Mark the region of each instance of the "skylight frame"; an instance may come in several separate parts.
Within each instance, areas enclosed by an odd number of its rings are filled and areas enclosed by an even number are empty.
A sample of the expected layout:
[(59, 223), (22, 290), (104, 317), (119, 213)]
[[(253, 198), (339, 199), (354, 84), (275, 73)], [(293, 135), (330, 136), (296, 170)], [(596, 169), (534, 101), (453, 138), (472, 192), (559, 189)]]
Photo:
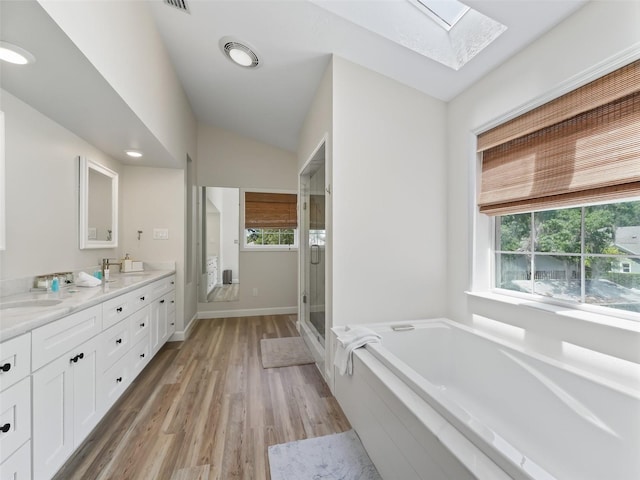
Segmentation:
[[(437, 23), (437, 24), (448, 32), (472, 9), (468, 6), (457, 0), (407, 0), (412, 4), (421, 12)], [(443, 3), (448, 3), (452, 5), (459, 4), (461, 8), (459, 8), (458, 12), (452, 17), (440, 9)]]

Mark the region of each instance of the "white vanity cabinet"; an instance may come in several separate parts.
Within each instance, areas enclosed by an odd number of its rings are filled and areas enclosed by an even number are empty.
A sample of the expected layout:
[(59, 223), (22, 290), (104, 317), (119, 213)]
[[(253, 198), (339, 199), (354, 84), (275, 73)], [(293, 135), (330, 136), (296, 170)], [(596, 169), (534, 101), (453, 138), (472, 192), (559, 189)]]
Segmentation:
[(152, 299), (151, 308), (151, 354), (154, 356), (175, 330), (175, 299), (174, 276), (166, 281), (164, 285), (159, 285), (155, 292), (160, 297)]
[(25, 480), (31, 478), (30, 438), (31, 434), (31, 383), (29, 375), (30, 371), (31, 351), (30, 334), (25, 334), (2, 343), (0, 347), (0, 480)]
[[(33, 351), (34, 364), (44, 363), (44, 366), (33, 373), (33, 436), (32, 443), (33, 453), (34, 479), (50, 478), (80, 444), (102, 417), (104, 413), (98, 394), (98, 386), (101, 379), (99, 364), (101, 337), (94, 335), (85, 340), (86, 330), (82, 328), (84, 324), (101, 324), (102, 310), (99, 305), (56, 321), (34, 330), (32, 336), (33, 346), (39, 345), (46, 353)], [(68, 348), (61, 356), (55, 357), (61, 347), (57, 346), (62, 343)], [(70, 338), (82, 338), (74, 343), (67, 339)]]
[[(81, 444), (100, 420), (170, 336), (169, 323), (175, 323), (175, 276), (164, 278), (81, 311), (62, 318), (35, 329), (29, 334), (31, 351), (31, 382), (33, 386), (33, 398), (26, 398), (27, 409), (32, 404), (31, 416), (32, 420), (31, 457), (34, 475), (25, 477), (40, 480), (50, 479)], [(156, 339), (157, 349), (152, 348), (153, 331), (161, 333)], [(173, 310), (173, 320), (167, 320)], [(5, 480), (3, 469), (0, 479)], [(27, 376), (26, 385), (31, 386)]]

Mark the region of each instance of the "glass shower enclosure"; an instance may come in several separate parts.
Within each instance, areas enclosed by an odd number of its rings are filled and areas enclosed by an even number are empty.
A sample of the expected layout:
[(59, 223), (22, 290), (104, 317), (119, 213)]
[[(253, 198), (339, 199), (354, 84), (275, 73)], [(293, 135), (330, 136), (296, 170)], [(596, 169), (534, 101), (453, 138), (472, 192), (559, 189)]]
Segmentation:
[(323, 144), (300, 175), (300, 192), (301, 222), (300, 235), (301, 259), (300, 263), (301, 271), (301, 291), (300, 308), (301, 334), (312, 351), (321, 370), (324, 371), (324, 355), (326, 322), (325, 291), (326, 242), (325, 189), (325, 161)]

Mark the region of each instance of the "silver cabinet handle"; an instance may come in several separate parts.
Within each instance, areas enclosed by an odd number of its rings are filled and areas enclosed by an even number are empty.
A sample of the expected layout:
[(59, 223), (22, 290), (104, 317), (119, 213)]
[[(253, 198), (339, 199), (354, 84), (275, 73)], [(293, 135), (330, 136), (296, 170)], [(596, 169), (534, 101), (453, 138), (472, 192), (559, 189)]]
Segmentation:
[[(313, 265), (318, 265), (320, 262), (320, 246), (316, 244), (312, 245), (311, 246), (311, 259), (310, 263)], [(314, 251), (316, 260), (314, 262)]]

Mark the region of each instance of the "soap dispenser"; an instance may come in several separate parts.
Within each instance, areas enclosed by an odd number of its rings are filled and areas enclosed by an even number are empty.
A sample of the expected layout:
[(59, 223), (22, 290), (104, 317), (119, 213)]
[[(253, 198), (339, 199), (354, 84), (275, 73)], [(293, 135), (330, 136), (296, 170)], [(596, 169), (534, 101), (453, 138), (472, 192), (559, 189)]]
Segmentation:
[(56, 276), (54, 276), (51, 283), (51, 291), (54, 292), (58, 292), (59, 290), (59, 278)]
[(126, 253), (124, 258), (122, 261), (122, 265), (121, 267), (123, 272), (128, 272), (132, 271), (132, 263), (130, 255)]

